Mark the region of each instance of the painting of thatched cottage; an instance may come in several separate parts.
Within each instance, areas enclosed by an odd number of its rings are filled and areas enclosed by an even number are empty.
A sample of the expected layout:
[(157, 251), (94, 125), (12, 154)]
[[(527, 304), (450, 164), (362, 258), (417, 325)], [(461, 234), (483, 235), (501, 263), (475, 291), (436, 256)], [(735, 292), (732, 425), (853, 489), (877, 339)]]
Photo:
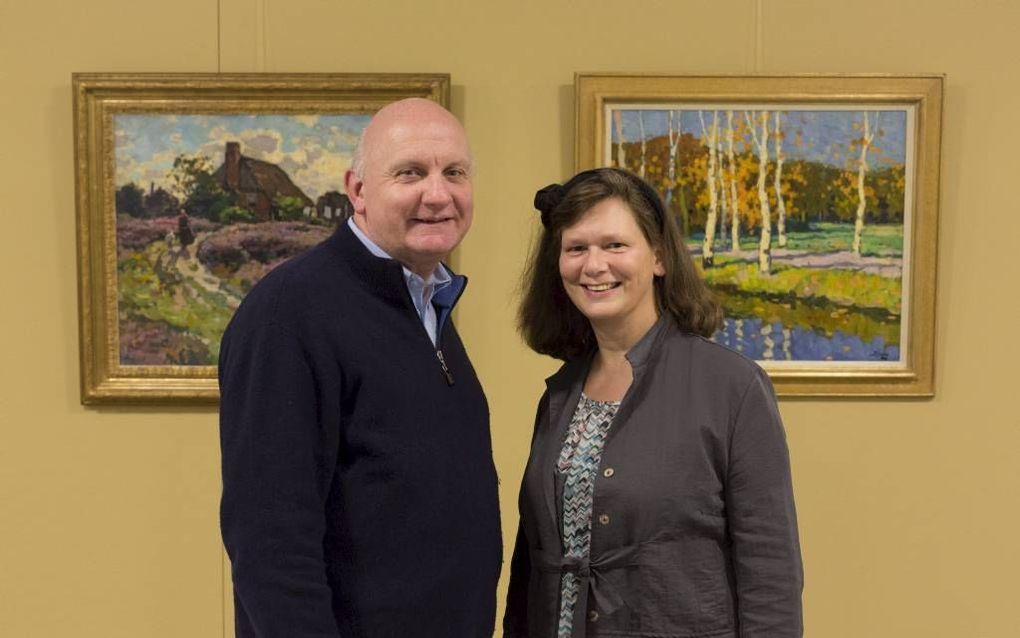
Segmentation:
[(216, 366), (222, 333), (233, 313), (252, 286), (280, 263), (329, 237), (353, 212), (349, 198), (342, 193), (344, 173), (370, 115), (361, 113), (332, 115), (219, 114), (116, 114), (115, 119), (115, 194), (117, 253), (117, 338), (120, 366)]
[(299, 198), (307, 208), (313, 207), (314, 203), (300, 188), (296, 186), (285, 171), (275, 164), (242, 155), (239, 142), (232, 141), (225, 144), (224, 163), (213, 173), (213, 177), (223, 190), (236, 195), (237, 205), (251, 212), (262, 222), (273, 218), (274, 202), (279, 196)]

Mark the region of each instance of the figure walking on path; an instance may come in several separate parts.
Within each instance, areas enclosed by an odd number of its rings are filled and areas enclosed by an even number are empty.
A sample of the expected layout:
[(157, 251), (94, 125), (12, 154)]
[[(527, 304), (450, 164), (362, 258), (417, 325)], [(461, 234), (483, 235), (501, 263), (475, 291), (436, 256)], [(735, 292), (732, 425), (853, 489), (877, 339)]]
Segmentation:
[(191, 230), (189, 217), (185, 209), (181, 207), (177, 220), (177, 238), (180, 245), (180, 254), (183, 254), (186, 258), (190, 258), (189, 250), (189, 246), (193, 243), (195, 238), (192, 230)]

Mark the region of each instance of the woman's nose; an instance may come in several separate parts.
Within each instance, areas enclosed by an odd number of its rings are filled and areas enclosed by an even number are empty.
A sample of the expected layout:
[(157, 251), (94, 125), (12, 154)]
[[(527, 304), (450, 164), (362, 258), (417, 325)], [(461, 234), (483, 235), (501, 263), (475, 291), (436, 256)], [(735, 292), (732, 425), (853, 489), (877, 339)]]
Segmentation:
[(605, 254), (597, 248), (594, 247), (589, 249), (586, 253), (583, 265), (584, 274), (592, 274), (599, 273), (605, 270), (606, 266)]

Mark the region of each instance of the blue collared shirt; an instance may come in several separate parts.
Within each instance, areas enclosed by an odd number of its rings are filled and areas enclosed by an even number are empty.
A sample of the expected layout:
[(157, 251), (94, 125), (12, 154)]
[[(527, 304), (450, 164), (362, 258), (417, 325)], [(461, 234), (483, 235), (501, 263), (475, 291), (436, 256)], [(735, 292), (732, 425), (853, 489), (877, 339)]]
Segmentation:
[[(454, 278), (441, 262), (426, 280), (406, 267), (402, 266), (406, 285), (421, 322), (433, 344), (437, 343), (437, 315), (436, 310), (432, 302), (437, 293), (450, 286)], [(348, 225), (354, 234), (374, 256), (391, 259), (393, 258), (370, 239), (357, 225), (353, 217), (347, 220)]]

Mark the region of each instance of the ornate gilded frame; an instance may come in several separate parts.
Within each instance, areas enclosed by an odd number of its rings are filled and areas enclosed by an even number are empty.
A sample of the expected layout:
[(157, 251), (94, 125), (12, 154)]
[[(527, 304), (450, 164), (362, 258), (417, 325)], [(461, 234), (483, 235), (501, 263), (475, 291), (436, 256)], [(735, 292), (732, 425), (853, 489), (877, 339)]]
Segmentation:
[(758, 361), (769, 373), (780, 396), (904, 396), (929, 397), (934, 395), (936, 275), (940, 164), (940, 142), (944, 77), (939, 75), (809, 75), (686, 76), (580, 73), (575, 76), (576, 129), (575, 160), (577, 171), (609, 164), (607, 150), (612, 144), (609, 116), (614, 105), (641, 105), (635, 108), (675, 109), (677, 105), (743, 109), (797, 107), (852, 110), (890, 108), (912, 111), (912, 143), (905, 144), (913, 154), (912, 168), (907, 164), (906, 206), (911, 222), (904, 229), (902, 324), (908, 346), (896, 367), (861, 365), (832, 365), (825, 361), (786, 365)]
[(114, 74), (82, 73), (72, 75), (76, 188), (81, 402), (87, 404), (140, 403), (214, 403), (219, 399), (215, 365), (121, 365), (118, 341), (118, 279), (117, 274), (113, 115), (121, 113), (160, 114), (269, 114), (306, 115), (372, 113), (391, 101), (409, 97), (422, 97), (449, 106), (450, 82), (448, 74)]

